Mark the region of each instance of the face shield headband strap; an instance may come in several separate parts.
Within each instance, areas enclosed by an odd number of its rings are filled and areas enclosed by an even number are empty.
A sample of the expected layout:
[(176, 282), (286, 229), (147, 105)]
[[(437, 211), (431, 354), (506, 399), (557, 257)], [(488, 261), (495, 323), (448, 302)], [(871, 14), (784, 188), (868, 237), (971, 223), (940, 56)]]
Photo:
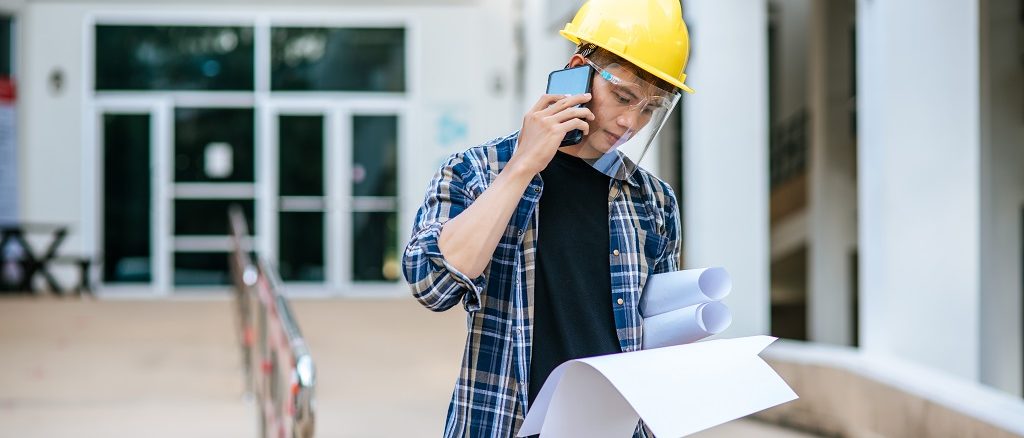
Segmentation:
[[(583, 58), (588, 59), (597, 50), (598, 46), (590, 43), (581, 43), (577, 48), (575, 54), (580, 54)], [(570, 64), (568, 62), (564, 68), (569, 68)]]

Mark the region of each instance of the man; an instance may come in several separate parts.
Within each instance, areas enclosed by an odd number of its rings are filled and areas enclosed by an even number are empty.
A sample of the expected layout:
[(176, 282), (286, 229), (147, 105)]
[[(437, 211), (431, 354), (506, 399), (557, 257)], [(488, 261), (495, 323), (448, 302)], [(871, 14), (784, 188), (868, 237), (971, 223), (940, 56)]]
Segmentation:
[[(415, 296), (426, 308), (442, 312), (461, 302), (468, 313), (468, 333), (461, 372), (448, 410), (445, 437), (514, 437), (545, 379), (556, 366), (569, 359), (641, 349), (642, 329), (638, 300), (648, 275), (677, 270), (680, 249), (678, 204), (670, 187), (637, 165), (678, 98), (680, 89), (692, 92), (684, 83), (689, 43), (678, 0), (589, 0), (560, 34), (579, 45), (567, 67), (589, 66), (595, 70), (591, 93), (573, 96), (545, 95), (530, 109), (519, 132), (451, 156), (432, 179), (403, 257), (403, 270)], [(586, 134), (580, 144), (559, 148), (560, 141), (575, 128)], [(640, 426), (635, 436), (645, 436)]]

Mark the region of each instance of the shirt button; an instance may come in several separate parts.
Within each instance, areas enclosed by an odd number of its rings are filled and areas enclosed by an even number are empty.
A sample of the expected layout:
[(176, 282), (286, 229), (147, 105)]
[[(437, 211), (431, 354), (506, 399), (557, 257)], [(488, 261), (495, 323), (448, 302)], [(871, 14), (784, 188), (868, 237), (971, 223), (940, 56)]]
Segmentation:
[(618, 249), (614, 249), (616, 250), (613, 250), (613, 255), (615, 256), (619, 256), (620, 254), (619, 250)]
[(624, 300), (621, 298), (620, 297), (617, 301), (617, 302), (619, 305), (623, 305), (624, 304)]
[(518, 236), (520, 236), (520, 237), (524, 235), (525, 231), (523, 230), (519, 230), (518, 232)]
[(541, 192), (541, 188), (537, 187), (534, 188), (535, 193), (539, 193)]

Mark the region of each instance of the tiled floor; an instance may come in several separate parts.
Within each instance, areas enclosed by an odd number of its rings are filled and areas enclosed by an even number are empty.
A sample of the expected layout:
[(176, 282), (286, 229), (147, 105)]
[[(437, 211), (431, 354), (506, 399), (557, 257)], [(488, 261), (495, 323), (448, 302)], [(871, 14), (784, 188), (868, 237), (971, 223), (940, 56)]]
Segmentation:
[[(230, 302), (220, 300), (99, 301), (0, 298), (0, 437), (250, 437), (256, 434), (256, 415), (252, 404), (245, 401)], [(439, 437), (462, 349), (465, 328), (464, 313), (457, 309), (439, 314), (427, 311), (411, 300), (299, 300), (292, 303), (317, 364), (317, 437)], [(700, 437), (800, 437), (804, 435), (754, 421), (742, 419), (696, 435)]]

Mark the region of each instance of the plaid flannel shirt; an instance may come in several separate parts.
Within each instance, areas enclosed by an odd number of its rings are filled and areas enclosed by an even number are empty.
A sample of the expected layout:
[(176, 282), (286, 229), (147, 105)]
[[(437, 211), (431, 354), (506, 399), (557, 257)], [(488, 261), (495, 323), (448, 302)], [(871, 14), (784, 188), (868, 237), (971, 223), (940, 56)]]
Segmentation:
[[(536, 174), (522, 197), (484, 272), (474, 279), (460, 272), (445, 259), (438, 246), (439, 235), (445, 222), (461, 213), (488, 188), (511, 157), (517, 143), (518, 133), (452, 155), (432, 179), (422, 205), (417, 213), (411, 238), (404, 251), (403, 271), (416, 299), (431, 311), (444, 311), (461, 302), (467, 312), (468, 333), (461, 369), (449, 407), (444, 437), (511, 437), (517, 432), (528, 409), (528, 381), (531, 355), (534, 278), (538, 229), (538, 205), (543, 189), (541, 176)], [(622, 352), (640, 350), (642, 341), (642, 320), (639, 310), (640, 295), (647, 277), (652, 274), (677, 270), (680, 247), (677, 201), (670, 187), (643, 169), (638, 169), (627, 181), (611, 178), (608, 197), (609, 207), (611, 289), (607, 300), (613, 314)], [(645, 436), (643, 428), (639, 426), (635, 436)]]

